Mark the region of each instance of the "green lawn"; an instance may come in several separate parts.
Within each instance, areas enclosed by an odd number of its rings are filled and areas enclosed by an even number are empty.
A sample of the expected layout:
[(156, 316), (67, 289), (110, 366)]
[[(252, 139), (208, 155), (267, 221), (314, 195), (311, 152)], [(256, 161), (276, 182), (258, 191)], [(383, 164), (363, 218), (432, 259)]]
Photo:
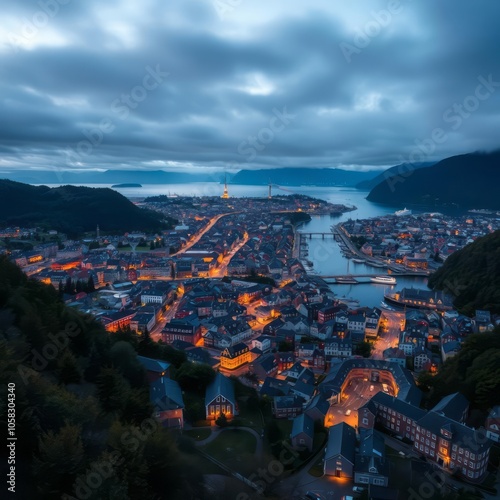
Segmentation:
[(188, 436), (195, 440), (195, 441), (199, 441), (203, 440), (207, 438), (211, 435), (211, 429), (201, 428), (197, 429), (194, 429), (183, 431), (183, 434)]
[(321, 456), (308, 470), (308, 472), (311, 476), (315, 477), (319, 477), (323, 476), (324, 468), (322, 458)]
[(218, 460), (234, 470), (243, 474), (250, 472), (255, 468), (255, 461), (254, 456), (256, 449), (256, 438), (248, 432), (237, 429), (230, 429), (222, 432), (215, 440), (204, 446), (201, 449), (214, 458)]
[(282, 433), (282, 434), (285, 439), (289, 437), (292, 430), (293, 422), (292, 420), (284, 419), (275, 419), (275, 421), (279, 428)]
[(258, 411), (241, 411), (237, 418), (240, 423), (240, 426), (245, 427), (249, 427), (255, 429), (258, 433), (263, 429), (262, 423), (262, 419)]

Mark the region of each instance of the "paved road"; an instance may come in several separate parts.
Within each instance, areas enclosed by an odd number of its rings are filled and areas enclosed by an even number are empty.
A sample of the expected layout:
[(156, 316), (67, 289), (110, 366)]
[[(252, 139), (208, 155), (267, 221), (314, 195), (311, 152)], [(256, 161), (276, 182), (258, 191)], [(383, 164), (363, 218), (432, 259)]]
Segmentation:
[(180, 255), (188, 250), (198, 242), (204, 234), (208, 231), (222, 218), (227, 216), (236, 214), (242, 212), (232, 212), (230, 213), (220, 214), (210, 219), (209, 223), (197, 233), (187, 245), (174, 254), (169, 256), (172, 257)]
[(383, 351), (388, 348), (397, 346), (402, 325), (401, 321), (404, 320), (404, 312), (383, 310), (383, 315), (387, 320), (388, 331), (379, 336), (376, 341), (370, 358), (382, 360), (383, 359)]

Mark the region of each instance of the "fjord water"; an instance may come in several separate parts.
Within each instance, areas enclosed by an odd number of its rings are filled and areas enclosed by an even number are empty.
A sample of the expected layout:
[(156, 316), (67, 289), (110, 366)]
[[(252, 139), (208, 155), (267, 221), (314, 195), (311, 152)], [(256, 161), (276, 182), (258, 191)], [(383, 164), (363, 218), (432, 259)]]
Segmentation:
[[(382, 205), (365, 200), (368, 192), (345, 187), (286, 186), (281, 189), (273, 187), (272, 195), (302, 194), (322, 199), (332, 203), (356, 206), (356, 210), (334, 217), (328, 215), (320, 216), (313, 216), (311, 221), (301, 226), (299, 230), (305, 232), (329, 233), (324, 239), (318, 236), (308, 239), (308, 258), (314, 265), (314, 270), (321, 275), (360, 274), (386, 274), (388, 270), (370, 267), (363, 264), (357, 264), (345, 258), (341, 253), (340, 248), (331, 235), (331, 226), (350, 219), (362, 219), (390, 214), (405, 207)], [(113, 188), (123, 195), (135, 201), (151, 196), (164, 195), (193, 196), (220, 196), (223, 191), (223, 185), (217, 182), (198, 182), (200, 183), (161, 185), (144, 184), (143, 187)], [(349, 297), (359, 300), (361, 306), (380, 306), (385, 291), (405, 287), (426, 288), (427, 279), (419, 277), (399, 278), (396, 285), (392, 287), (380, 284), (330, 285), (332, 290), (338, 297)], [(230, 197), (268, 197), (268, 186), (262, 185), (228, 185)], [(87, 187), (111, 187), (111, 185), (91, 184)]]
[[(368, 192), (352, 188), (334, 187), (288, 186), (283, 189), (273, 188), (273, 195), (302, 194), (322, 199), (332, 203), (356, 206), (356, 210), (334, 217), (327, 215), (313, 216), (311, 221), (301, 226), (299, 230), (306, 233), (310, 232), (327, 233), (324, 239), (317, 235), (308, 240), (308, 254), (307, 259), (313, 262), (314, 269), (320, 275), (359, 274), (371, 274), (376, 273), (385, 274), (388, 270), (375, 268), (361, 264), (356, 264), (342, 255), (340, 248), (331, 235), (331, 226), (350, 219), (362, 219), (390, 214), (405, 207), (382, 205), (365, 200)], [(362, 306), (379, 306), (386, 291), (406, 287), (427, 288), (427, 279), (421, 277), (398, 278), (397, 286), (389, 286), (380, 284), (332, 285), (330, 287), (336, 296), (357, 299)], [(179, 184), (167, 186), (145, 185), (141, 188), (114, 188), (128, 198), (142, 198), (162, 194), (171, 194), (195, 196), (218, 196), (222, 194), (223, 186), (219, 183), (203, 183)], [(268, 197), (268, 186), (244, 185), (230, 185), (228, 187), (230, 195), (236, 197)]]

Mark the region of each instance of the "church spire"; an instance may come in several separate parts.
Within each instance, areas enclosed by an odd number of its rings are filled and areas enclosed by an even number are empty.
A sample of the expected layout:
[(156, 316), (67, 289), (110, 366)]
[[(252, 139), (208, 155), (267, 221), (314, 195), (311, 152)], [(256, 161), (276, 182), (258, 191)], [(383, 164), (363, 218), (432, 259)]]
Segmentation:
[(226, 175), (225, 173), (224, 190), (223, 195), (220, 197), (223, 199), (228, 199), (229, 197), (227, 185), (227, 180)]

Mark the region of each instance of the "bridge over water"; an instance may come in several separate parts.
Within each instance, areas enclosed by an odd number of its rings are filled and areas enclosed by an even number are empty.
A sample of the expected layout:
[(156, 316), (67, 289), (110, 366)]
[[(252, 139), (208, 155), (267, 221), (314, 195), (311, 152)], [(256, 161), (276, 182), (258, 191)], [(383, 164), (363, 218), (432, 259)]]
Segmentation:
[[(373, 278), (386, 275), (380, 273), (367, 273), (363, 274), (356, 274), (334, 275), (326, 275), (318, 274), (317, 277), (322, 279), (329, 284), (360, 284), (373, 283), (370, 278)], [(427, 274), (420, 272), (416, 272), (408, 271), (410, 272), (392, 273), (389, 275), (394, 278), (401, 277), (426, 277)], [(387, 283), (376, 283), (379, 284), (393, 286), (393, 284)]]

